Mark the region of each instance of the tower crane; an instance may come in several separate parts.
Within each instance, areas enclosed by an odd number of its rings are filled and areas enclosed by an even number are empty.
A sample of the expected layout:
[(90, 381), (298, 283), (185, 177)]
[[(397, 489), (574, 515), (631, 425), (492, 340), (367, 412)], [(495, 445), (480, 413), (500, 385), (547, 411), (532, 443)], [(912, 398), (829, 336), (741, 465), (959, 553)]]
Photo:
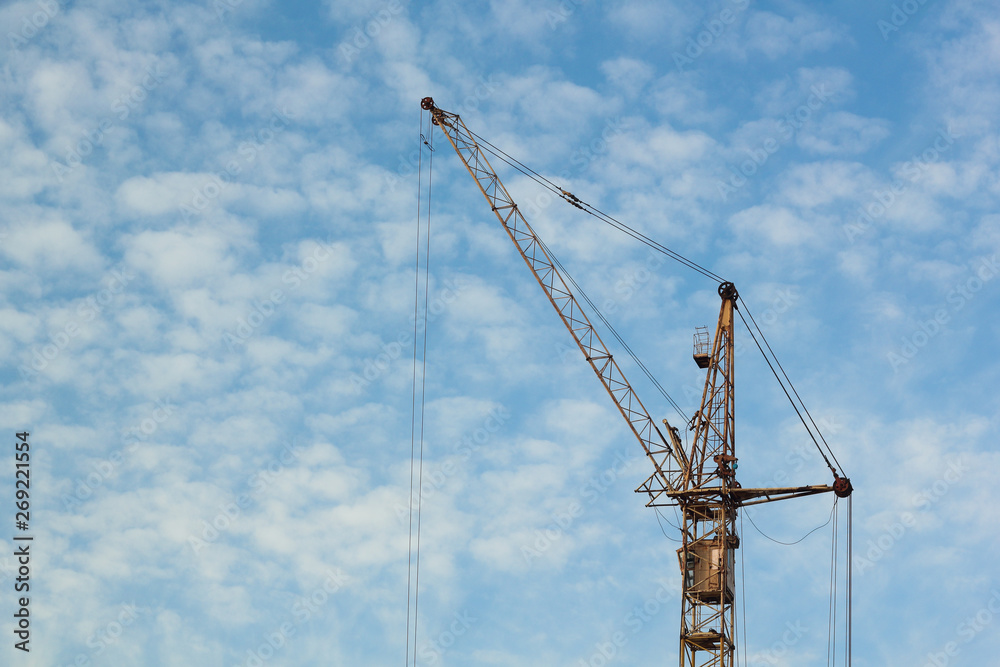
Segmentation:
[[(700, 406), (689, 424), (694, 436), (686, 447), (677, 430), (664, 418), (662, 431), (635, 392), (566, 281), (549, 251), (528, 223), (489, 162), (485, 152), (459, 115), (439, 109), (430, 96), (421, 100), (421, 108), (431, 114), (431, 122), (443, 131), (497, 218), (652, 463), (653, 472), (635, 491), (646, 495), (648, 507), (675, 506), (682, 512), (681, 546), (677, 551), (682, 577), (680, 648), (680, 667), (733, 667), (736, 659), (735, 551), (741, 545), (735, 525), (740, 507), (830, 492), (844, 499), (853, 492), (850, 480), (827, 461), (834, 478), (832, 484), (774, 488), (742, 488), (736, 477), (737, 463), (734, 424), (734, 316), (739, 296), (733, 282), (721, 282), (717, 289), (722, 302), (713, 338), (704, 329), (695, 335), (694, 361), (707, 372)], [(562, 198), (581, 209), (581, 200), (562, 189)]]

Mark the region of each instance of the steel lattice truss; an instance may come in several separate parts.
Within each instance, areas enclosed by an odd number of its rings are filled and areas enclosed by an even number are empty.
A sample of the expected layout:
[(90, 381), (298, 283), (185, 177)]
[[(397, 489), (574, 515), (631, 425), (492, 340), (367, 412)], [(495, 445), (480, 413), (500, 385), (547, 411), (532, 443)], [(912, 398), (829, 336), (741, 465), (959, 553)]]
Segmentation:
[[(739, 508), (748, 505), (833, 491), (843, 498), (851, 494), (850, 481), (835, 474), (835, 486), (820, 485), (778, 488), (742, 488), (736, 480), (734, 397), (734, 317), (738, 295), (732, 283), (724, 282), (718, 287), (722, 305), (709, 357), (707, 331), (702, 334), (694, 354), (699, 366), (708, 370), (700, 408), (689, 425), (695, 435), (687, 452), (677, 432), (664, 420), (670, 440), (665, 439), (567, 285), (551, 255), (521, 214), (478, 143), (459, 116), (435, 107), (431, 98), (425, 98), (420, 105), (432, 114), (433, 123), (440, 127), (476, 182), (488, 203), (589, 363), (602, 382), (654, 466), (654, 472), (635, 490), (648, 496), (647, 506), (677, 506), (683, 515), (678, 556), (683, 579), (680, 648), (680, 667), (734, 667), (736, 655), (735, 576), (734, 555), (740, 544), (735, 522)], [(562, 196), (579, 208), (576, 197), (562, 190)]]
[(701, 405), (693, 420), (695, 434), (689, 459), (692, 464), (685, 477), (685, 494), (677, 498), (683, 514), (682, 547), (678, 552), (684, 580), (682, 587), (681, 667), (719, 666), (732, 667), (735, 663), (735, 603), (734, 551), (739, 545), (735, 522), (738, 508), (730, 495), (730, 488), (739, 486), (735, 479), (735, 465), (733, 357), (733, 312), (737, 295), (731, 284), (724, 284), (719, 291), (723, 299)]
[(493, 169), (483, 151), (459, 116), (433, 108), (434, 122), (441, 128), (471, 174), (496, 215), (577, 344), (609, 393), (655, 467), (654, 477), (661, 488), (674, 490), (683, 470), (675, 457), (675, 453), (640, 400), (571, 291), (543, 245), (521, 213)]

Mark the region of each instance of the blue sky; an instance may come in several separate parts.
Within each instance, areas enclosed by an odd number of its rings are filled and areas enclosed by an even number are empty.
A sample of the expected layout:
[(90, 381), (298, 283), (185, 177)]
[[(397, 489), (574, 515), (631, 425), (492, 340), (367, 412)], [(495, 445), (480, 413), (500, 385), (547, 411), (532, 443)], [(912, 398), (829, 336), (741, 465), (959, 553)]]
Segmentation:
[[(27, 429), (32, 438), (32, 652), (13, 650), (13, 531), (0, 535), (4, 665), (394, 665), (405, 656), (417, 146), (422, 96), (463, 115), (470, 128), (582, 198), (736, 283), (855, 486), (854, 665), (988, 664), (1000, 649), (996, 469), (1000, 220), (1000, 16), (992, 2), (475, 2), (201, 0), (174, 2), (29, 0), (1, 7), (0, 180), (0, 421), (8, 436)], [(434, 163), (418, 653), (421, 665), (674, 664), (679, 620), (677, 545), (633, 490), (651, 472), (640, 449), (440, 133)], [(548, 202), (534, 183), (497, 165), (510, 191), (545, 240), (685, 411), (694, 412), (703, 376), (689, 357), (693, 329), (716, 322), (716, 286), (560, 202)], [(743, 535), (749, 665), (820, 665), (826, 653), (831, 531), (828, 526), (792, 548), (773, 543), (747, 524)], [(737, 330), (737, 447), (742, 485), (828, 483), (829, 474), (744, 330)], [(828, 519), (833, 499), (824, 496), (763, 507), (752, 516), (760, 531), (790, 543)], [(653, 417), (669, 417), (668, 405), (623, 362)], [(13, 497), (13, 472), (0, 475), (4, 498)]]

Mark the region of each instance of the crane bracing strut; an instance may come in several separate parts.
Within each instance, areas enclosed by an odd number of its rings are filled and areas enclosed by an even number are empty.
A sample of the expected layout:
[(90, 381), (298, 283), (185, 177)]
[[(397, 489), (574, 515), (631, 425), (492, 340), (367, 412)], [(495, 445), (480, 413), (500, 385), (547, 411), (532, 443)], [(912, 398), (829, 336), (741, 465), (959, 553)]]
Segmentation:
[[(682, 576), (682, 610), (680, 640), (680, 667), (734, 667), (736, 655), (734, 551), (740, 546), (735, 524), (739, 507), (833, 491), (839, 497), (848, 497), (853, 490), (849, 480), (832, 467), (834, 484), (775, 488), (742, 488), (737, 479), (734, 428), (734, 317), (739, 293), (731, 282), (721, 282), (718, 290), (722, 303), (710, 354), (696, 349), (695, 361), (708, 370), (700, 407), (691, 422), (693, 438), (687, 450), (674, 427), (665, 419), (666, 438), (650, 415), (597, 332), (541, 240), (527, 222), (489, 162), (486, 154), (459, 115), (439, 109), (431, 97), (424, 97), (420, 107), (431, 114), (433, 124), (440, 127), (486, 199), (501, 224), (653, 464), (653, 472), (635, 491), (647, 494), (649, 507), (677, 506), (682, 512), (681, 545), (678, 555)], [(582, 209), (574, 195), (563, 190), (564, 199)]]

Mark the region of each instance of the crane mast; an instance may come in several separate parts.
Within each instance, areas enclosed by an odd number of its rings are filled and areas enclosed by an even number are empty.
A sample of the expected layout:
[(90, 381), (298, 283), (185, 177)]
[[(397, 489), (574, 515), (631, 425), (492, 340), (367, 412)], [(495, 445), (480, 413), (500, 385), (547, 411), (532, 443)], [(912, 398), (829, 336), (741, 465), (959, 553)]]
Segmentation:
[(719, 291), (722, 302), (712, 350), (707, 360), (695, 360), (707, 365), (708, 371), (700, 408), (691, 421), (694, 431), (689, 459), (692, 465), (685, 473), (685, 496), (677, 496), (682, 514), (682, 546), (678, 553), (682, 575), (682, 621), (680, 639), (680, 666), (685, 667), (707, 665), (734, 666), (736, 639), (734, 550), (740, 546), (735, 524), (738, 504), (731, 496), (731, 488), (740, 486), (735, 478), (736, 459), (735, 454), (733, 319), (737, 292), (733, 283), (720, 284)]
[[(595, 373), (601, 381), (653, 465), (653, 473), (635, 490), (648, 496), (647, 507), (674, 506), (682, 510), (681, 547), (677, 552), (682, 576), (680, 667), (734, 667), (736, 655), (735, 581), (734, 554), (740, 543), (735, 522), (742, 506), (833, 491), (839, 497), (848, 497), (852, 491), (850, 481), (832, 468), (834, 485), (743, 489), (736, 479), (734, 400), (734, 317), (739, 293), (731, 282), (722, 282), (718, 289), (722, 302), (714, 337), (710, 344), (707, 331), (697, 338), (694, 359), (707, 373), (700, 407), (688, 426), (694, 433), (689, 450), (685, 449), (676, 429), (663, 419), (669, 440), (663, 436), (581, 307), (545, 247), (513, 201), (476, 140), (459, 115), (435, 107), (432, 97), (422, 99), (421, 108), (431, 113), (433, 124), (441, 128)], [(563, 190), (563, 194), (574, 206), (577, 199)]]

